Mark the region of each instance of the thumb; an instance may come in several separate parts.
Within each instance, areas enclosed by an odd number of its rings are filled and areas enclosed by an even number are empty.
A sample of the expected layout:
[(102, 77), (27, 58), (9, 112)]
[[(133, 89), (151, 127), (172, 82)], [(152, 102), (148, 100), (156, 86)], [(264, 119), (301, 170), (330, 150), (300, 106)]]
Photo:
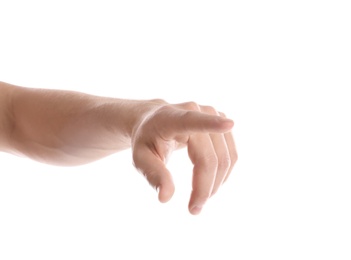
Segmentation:
[(146, 147), (135, 147), (133, 154), (133, 163), (137, 170), (143, 174), (149, 183), (153, 188), (157, 190), (158, 194), (158, 198), (160, 202), (164, 203), (168, 201), (172, 198), (175, 189), (171, 174), (166, 167), (164, 162), (156, 155), (152, 151)]

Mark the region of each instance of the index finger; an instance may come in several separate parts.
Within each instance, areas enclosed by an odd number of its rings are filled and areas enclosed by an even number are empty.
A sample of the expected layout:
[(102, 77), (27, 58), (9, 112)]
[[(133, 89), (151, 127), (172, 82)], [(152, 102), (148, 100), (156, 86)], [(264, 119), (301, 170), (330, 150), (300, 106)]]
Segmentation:
[(171, 139), (178, 135), (185, 134), (189, 135), (197, 133), (225, 133), (231, 130), (235, 123), (230, 119), (216, 115), (212, 115), (208, 114), (198, 111), (179, 109), (175, 109), (172, 107), (164, 106), (158, 116), (162, 118), (163, 126), (159, 128), (159, 134), (166, 139)]

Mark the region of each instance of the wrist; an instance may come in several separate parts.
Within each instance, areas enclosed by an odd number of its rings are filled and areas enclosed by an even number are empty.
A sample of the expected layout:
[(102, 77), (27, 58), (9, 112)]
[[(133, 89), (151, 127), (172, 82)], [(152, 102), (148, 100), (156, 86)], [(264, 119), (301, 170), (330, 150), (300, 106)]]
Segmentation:
[(130, 139), (132, 140), (143, 121), (154, 113), (155, 111), (168, 104), (167, 102), (161, 99), (150, 99), (152, 100), (135, 101), (137, 102), (133, 107), (131, 110), (133, 116), (130, 117), (129, 127), (128, 128), (127, 133)]

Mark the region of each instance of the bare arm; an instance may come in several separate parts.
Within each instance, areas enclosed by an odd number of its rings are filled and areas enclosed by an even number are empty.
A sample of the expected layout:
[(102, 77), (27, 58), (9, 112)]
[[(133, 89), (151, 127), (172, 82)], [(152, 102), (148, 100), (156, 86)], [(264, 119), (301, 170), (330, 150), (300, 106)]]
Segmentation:
[(105, 97), (100, 97), (71, 91), (25, 88), (0, 82), (0, 150), (28, 157), (45, 163), (70, 166), (88, 163), (124, 149), (132, 148), (135, 167), (146, 177), (150, 184), (158, 190), (160, 201), (165, 202), (170, 199), (174, 191), (174, 187), (171, 176), (166, 167), (166, 160), (173, 150), (184, 147), (188, 148), (189, 156), (194, 165), (193, 178), (193, 190), (189, 204), (190, 213), (198, 214), (208, 198), (213, 195), (229, 175), (237, 158), (234, 140), (230, 131), (233, 126), (233, 122), (210, 106), (200, 106), (193, 102), (178, 104), (169, 104), (161, 100), (127, 100)]
[(10, 111), (6, 117), (7, 133), (3, 138), (9, 141), (5, 149), (13, 153), (20, 154), (45, 163), (63, 165), (77, 165), (86, 163), (96, 160), (113, 153), (130, 147), (132, 127), (147, 113), (163, 101), (146, 101), (126, 100), (95, 96), (71, 91), (25, 88), (1, 83), (2, 91), (1, 96), (8, 102), (6, 111)]

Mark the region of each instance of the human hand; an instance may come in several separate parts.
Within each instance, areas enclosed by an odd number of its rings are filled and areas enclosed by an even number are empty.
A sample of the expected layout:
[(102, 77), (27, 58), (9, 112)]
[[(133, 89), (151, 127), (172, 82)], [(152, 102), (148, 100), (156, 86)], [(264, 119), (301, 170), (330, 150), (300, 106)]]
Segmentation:
[(186, 103), (171, 105), (163, 105), (149, 113), (134, 130), (132, 138), (133, 161), (135, 166), (146, 178), (152, 187), (158, 191), (158, 197), (161, 202), (166, 202), (171, 199), (174, 192), (174, 184), (170, 173), (166, 167), (167, 160), (173, 151), (183, 147), (187, 147), (189, 157), (193, 164), (193, 172), (192, 191), (188, 207), (191, 214), (199, 214), (207, 200), (216, 193), (221, 184), (227, 179), (237, 159), (237, 153), (233, 136), (230, 131), (235, 123), (231, 120), (226, 118), (224, 114), (216, 111), (213, 107), (207, 106), (200, 106), (192, 101)]

